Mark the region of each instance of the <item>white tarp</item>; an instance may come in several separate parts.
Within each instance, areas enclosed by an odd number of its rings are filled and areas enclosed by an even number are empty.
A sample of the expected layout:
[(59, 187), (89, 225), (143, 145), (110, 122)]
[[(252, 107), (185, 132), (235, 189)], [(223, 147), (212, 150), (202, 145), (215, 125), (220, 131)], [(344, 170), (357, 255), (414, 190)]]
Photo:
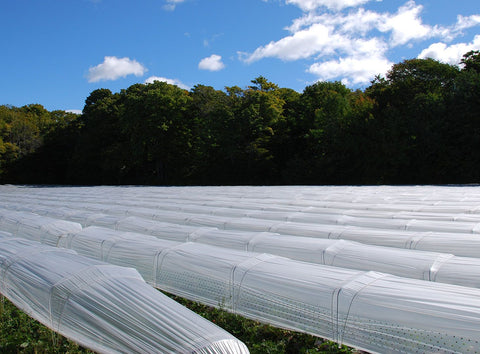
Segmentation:
[[(101, 225), (115, 228), (114, 222), (120, 218), (133, 215), (141, 218), (183, 225), (210, 227), (228, 230), (237, 230), (257, 232), (273, 232), (286, 235), (320, 238), (341, 239), (381, 246), (411, 249), (434, 252), (449, 253), (465, 257), (480, 257), (480, 238), (476, 233), (466, 232), (466, 227), (471, 228), (476, 223), (450, 222), (451, 229), (457, 229), (458, 232), (434, 231), (428, 231), (428, 226), (424, 226), (424, 231), (414, 231), (391, 228), (385, 229), (374, 227), (363, 227), (351, 225), (326, 224), (322, 223), (304, 223), (285, 221), (278, 221), (245, 217), (229, 217), (206, 214), (165, 211), (160, 209), (152, 209), (144, 207), (132, 207), (122, 206), (108, 207), (108, 205), (95, 203), (85, 203), (71, 204), (73, 202), (57, 198), (55, 202), (51, 202), (47, 205), (28, 204), (16, 209), (17, 204), (6, 204), (2, 206), (15, 210), (26, 210), (40, 214), (60, 217), (57, 209), (70, 204), (69, 211), (63, 212), (63, 219), (79, 222), (85, 226), (92, 225)], [(389, 219), (371, 218), (375, 220), (379, 220), (383, 223), (396, 220)], [(427, 222), (435, 224), (434, 219)], [(476, 217), (480, 220), (480, 214)], [(107, 216), (108, 211), (112, 213)]]
[[(130, 266), (143, 269), (141, 273), (147, 279), (151, 279), (147, 275), (152, 269), (151, 263), (142, 264), (143, 259), (141, 256), (155, 250), (155, 247), (135, 245), (135, 241), (141, 238), (143, 242), (150, 241), (157, 245), (156, 238), (179, 242), (195, 242), (234, 249), (264, 253), (269, 253), (303, 261), (353, 269), (378, 271), (404, 277), (480, 288), (480, 258), (466, 257), (459, 257), (446, 253), (418, 251), (377, 246), (342, 240), (289, 236), (265, 232), (250, 232), (180, 225), (133, 217), (122, 217), (99, 214), (81, 214), (86, 224), (110, 227), (112, 230), (89, 227), (83, 229), (75, 222), (62, 221), (62, 228), (54, 228), (50, 225), (58, 225), (58, 220), (48, 217), (40, 217), (27, 212), (13, 212), (0, 209), (0, 229), (11, 231), (19, 229), (13, 233), (18, 236), (35, 240), (51, 245), (73, 248), (96, 259), (107, 260), (104, 256), (119, 239), (132, 241), (131, 246), (124, 245), (125, 251), (121, 257), (131, 257), (135, 263)], [(93, 240), (100, 244), (92, 245)]]
[(86, 347), (101, 353), (130, 353), (134, 352), (149, 353), (249, 353), (245, 345), (220, 328), (170, 299), (146, 284), (135, 269), (111, 265), (78, 255), (72, 250), (51, 247), (28, 240), (0, 237), (0, 292), (25, 312), (50, 328)]
[[(296, 261), (277, 256), (232, 250), (194, 243), (172, 244), (164, 240), (148, 240), (134, 252), (135, 246), (143, 243), (140, 236), (135, 242), (118, 240), (108, 250), (107, 260), (113, 263), (130, 265), (142, 257), (149, 260), (142, 263), (142, 270), (148, 264), (152, 264), (157, 268), (147, 274), (153, 277), (152, 282), (158, 288), (202, 303), (227, 309), (236, 313), (281, 327), (303, 331), (375, 352), (404, 352), (423, 351), (466, 352), (480, 350), (480, 289), (440, 284), (396, 277), (380, 273), (356, 271)], [(87, 228), (88, 233), (102, 232), (101, 228)], [(92, 254), (87, 247), (82, 247), (88, 255)], [(87, 235), (78, 234), (81, 239)]]
[[(480, 259), (480, 244), (476, 227), (480, 219), (480, 194), (475, 187), (210, 187), (163, 188), (153, 187), (35, 188), (0, 187), (1, 207), (32, 212), (91, 225), (96, 224), (111, 227), (108, 231), (93, 227), (61, 237), (58, 243), (70, 242), (70, 246), (112, 262), (132, 266), (145, 254), (146, 259), (138, 267), (149, 281), (162, 289), (280, 326), (304, 331), (375, 352), (480, 352), (480, 289), (396, 277), (382, 273), (359, 271), (295, 261), (277, 256), (220, 248), (198, 243), (171, 243), (183, 237), (196, 242), (203, 240), (210, 244), (218, 237), (220, 245), (226, 247), (226, 230), (234, 240), (234, 247), (239, 248), (248, 238), (248, 247), (262, 244), (262, 231), (267, 231), (264, 246), (278, 237), (309, 236), (331, 242), (321, 251), (321, 256), (332, 264), (344, 266), (351, 259), (366, 267), (376, 265), (407, 270), (408, 266), (397, 259), (396, 251), (413, 252), (407, 249), (441, 251), (452, 254), (424, 253), (418, 259), (410, 253), (406, 258), (416, 273), (437, 281), (450, 279), (463, 273), (472, 260), (451, 255), (467, 255)], [(375, 258), (354, 256), (371, 251), (349, 241), (396, 247)], [(167, 241), (121, 232), (120, 228), (155, 235), (164, 234)], [(313, 247), (303, 237), (296, 252), (300, 254), (302, 247)], [(310, 217), (315, 214), (322, 216), (317, 223)], [(305, 218), (301, 223), (291, 220)], [(101, 249), (91, 249), (94, 243)], [(281, 245), (287, 250), (295, 247)], [(142, 223), (131, 223), (142, 218)]]
[(0, 193), (12, 198), (13, 202), (17, 201), (16, 197), (25, 198), (25, 201), (37, 199), (46, 202), (54, 200), (60, 195), (66, 200), (76, 203), (80, 203), (86, 200), (105, 201), (104, 197), (110, 194), (109, 205), (156, 206), (166, 202), (170, 204), (180, 203), (190, 205), (197, 205), (240, 208), (252, 210), (292, 211), (305, 211), (317, 209), (369, 210), (375, 211), (428, 213), (466, 214), (480, 214), (480, 200), (477, 186), (365, 186), (353, 187), (343, 186), (339, 187), (329, 186), (298, 186), (250, 187), (246, 186), (230, 187), (170, 187), (166, 188), (150, 187), (109, 187), (79, 188), (73, 187), (51, 188), (34, 188), (11, 186), (2, 186)]
[(140, 272), (145, 272), (144, 278), (160, 289), (206, 304), (223, 308), (242, 315), (278, 326), (306, 332), (374, 352), (411, 352), (417, 350), (424, 352), (441, 351), (448, 353), (480, 351), (480, 290), (476, 289), (407, 279), (381, 273), (356, 271), (296, 261), (277, 256), (240, 251), (193, 243), (180, 243), (96, 227), (90, 227), (65, 239), (65, 244), (90, 257), (99, 257), (111, 263), (129, 266), (137, 265)]

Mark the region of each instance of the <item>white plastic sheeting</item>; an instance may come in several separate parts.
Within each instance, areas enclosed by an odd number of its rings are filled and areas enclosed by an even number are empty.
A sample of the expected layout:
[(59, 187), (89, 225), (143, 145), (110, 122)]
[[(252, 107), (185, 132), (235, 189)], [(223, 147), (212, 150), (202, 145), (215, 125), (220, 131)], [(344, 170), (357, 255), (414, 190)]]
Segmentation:
[[(231, 230), (223, 230), (176, 225), (133, 217), (111, 219), (107, 216), (106, 220), (115, 221), (111, 223), (92, 223), (99, 226), (113, 226), (118, 230), (136, 232), (156, 236), (160, 238), (181, 242), (189, 241), (242, 250), (269, 253), (303, 261), (361, 270), (371, 270), (388, 273), (404, 277), (475, 287), (480, 287), (480, 258), (466, 257), (460, 257), (445, 253), (418, 251), (377, 246), (342, 240), (337, 240), (290, 236), (264, 232), (247, 232)], [(100, 222), (103, 218), (97, 217)]]
[(177, 243), (96, 227), (88, 227), (81, 232), (68, 238), (65, 245), (91, 257), (99, 256), (111, 263), (131, 266), (135, 264), (146, 279), (160, 289), (203, 303), (224, 308), (236, 313), (281, 327), (302, 331), (374, 352), (431, 352), (435, 351), (468, 353), (480, 352), (480, 290), (471, 288), (406, 279), (380, 273), (355, 271), (296, 261), (277, 256), (240, 251), (193, 243)]
[(11, 233), (3, 231), (0, 231), (0, 238), (10, 237), (14, 236)]
[(82, 227), (80, 224), (67, 221), (50, 218), (46, 219), (42, 216), (31, 213), (5, 212), (0, 212), (0, 229), (7, 232), (17, 235), (21, 234), (23, 238), (34, 240), (48, 245), (57, 246), (59, 239), (70, 233), (75, 233), (81, 231)]
[[(317, 222), (299, 222), (243, 217), (221, 216), (208, 213), (201, 214), (202, 207), (184, 207), (183, 210), (196, 210), (197, 214), (184, 211), (167, 211), (160, 208), (163, 204), (159, 202), (160, 207), (153, 208), (147, 193), (141, 195), (139, 202), (132, 203), (127, 200), (117, 200), (105, 194), (103, 204), (97, 199), (103, 194), (87, 196), (80, 202), (67, 201), (60, 197), (50, 196), (47, 200), (39, 199), (38, 204), (33, 204), (33, 198), (25, 199), (26, 203), (19, 204), (20, 195), (11, 196), (7, 193), (4, 197), (16, 200), (15, 203), (5, 203), (4, 207), (16, 210), (25, 210), (57, 217), (62, 213), (64, 218), (89, 225), (100, 225), (100, 222), (111, 222), (103, 215), (101, 221), (96, 214), (108, 214), (112, 220), (116, 216), (133, 216), (171, 223), (195, 226), (212, 227), (228, 230), (237, 230), (261, 232), (272, 232), (289, 235), (319, 238), (341, 239), (381, 246), (411, 249), (434, 252), (449, 253), (466, 257), (480, 257), (480, 238), (476, 232), (477, 222), (449, 221), (444, 227), (445, 221), (434, 219), (430, 212), (422, 214), (428, 220), (400, 220), (402, 226), (398, 227), (393, 219), (381, 219), (382, 208), (376, 218), (352, 218), (346, 215), (341, 217), (342, 221), (335, 224), (319, 217)], [(407, 223), (424, 231), (411, 231)], [(480, 214), (471, 214), (470, 218), (480, 220)], [(394, 227), (382, 228), (380, 227), (392, 223)], [(367, 209), (373, 216), (377, 210)], [(221, 209), (237, 211), (232, 207)], [(228, 205), (236, 205), (231, 200)], [(337, 215), (331, 220), (339, 220)], [(168, 192), (168, 187), (161, 190)], [(480, 209), (472, 206), (472, 210)], [(57, 212), (57, 208), (65, 208)], [(106, 187), (105, 192), (111, 190)], [(371, 209), (376, 205), (370, 205)], [(120, 205), (115, 203), (125, 203)]]
[(248, 317), (282, 327), (303, 331), (375, 352), (411, 352), (415, 351), (474, 352), (480, 349), (480, 290), (469, 288), (404, 279), (380, 273), (355, 271), (295, 261), (277, 256), (222, 249), (213, 246), (190, 243), (177, 243), (136, 234), (89, 226), (82, 231), (62, 239), (61, 244), (72, 248), (83, 254), (103, 259), (111, 263), (135, 267), (155, 286), (169, 292), (213, 306), (219, 306)]
[[(76, 216), (72, 218), (81, 221), (85, 226), (92, 225), (109, 227), (114, 230), (99, 230), (88, 227), (79, 233), (79, 223), (63, 221), (62, 228), (53, 229), (52, 225), (58, 224), (58, 220), (48, 217), (40, 217), (27, 212), (13, 212), (0, 209), (0, 229), (13, 231), (15, 235), (39, 241), (51, 245), (57, 245), (78, 250), (81, 242), (85, 242), (85, 249), (80, 252), (98, 259), (110, 261), (105, 255), (110, 249), (119, 239), (131, 241), (129, 245), (123, 244), (125, 248), (122, 258), (132, 257), (132, 267), (145, 269), (141, 274), (149, 280), (148, 272), (152, 270), (152, 264), (142, 256), (156, 249), (150, 246), (142, 247), (134, 242), (139, 240), (156, 242), (154, 237), (179, 242), (197, 242), (217, 246), (254, 252), (269, 253), (303, 261), (353, 269), (378, 271), (404, 277), (480, 288), (480, 258), (466, 257), (458, 257), (450, 254), (409, 250), (369, 245), (351, 241), (289, 236), (265, 232), (249, 232), (179, 225), (134, 217), (122, 217), (99, 214), (81, 213), (83, 221)], [(98, 240), (98, 245), (91, 245), (91, 240)], [(27, 234), (12, 229), (28, 230)], [(85, 241), (78, 236), (87, 236)], [(155, 236), (151, 238), (139, 234)], [(141, 264), (145, 260), (147, 264)]]
[[(263, 236), (294, 239), (294, 235), (307, 236), (330, 242), (320, 253), (324, 260), (340, 265), (357, 255), (354, 244), (348, 241), (327, 240), (341, 238), (366, 243), (410, 249), (425, 249), (475, 257), (479, 257), (480, 251), (477, 232), (480, 200), (477, 187), (254, 187), (172, 188), (105, 187), (89, 188), (22, 188), (7, 186), (0, 188), (1, 207), (32, 212), (61, 219), (112, 227), (112, 230), (89, 228), (57, 238), (57, 242), (110, 262), (132, 266), (144, 256), (149, 258), (138, 265), (138, 269), (152, 284), (177, 294), (217, 306), (221, 305), (235, 312), (280, 326), (301, 330), (375, 352), (480, 352), (479, 289), (395, 277), (381, 273), (357, 271), (295, 261), (277, 256), (237, 251), (194, 243), (171, 243), (182, 237), (198, 242), (203, 239), (214, 244), (215, 235), (225, 243), (227, 233), (236, 239), (234, 247), (240, 248), (249, 237), (248, 244), (261, 243), (261, 231), (270, 231)], [(469, 259), (440, 254), (422, 253), (422, 257), (408, 256), (416, 274), (440, 281), (442, 269), (449, 269), (447, 278), (465, 272)], [(369, 267), (375, 263), (394, 268), (402, 267), (395, 251), (390, 249), (374, 260), (363, 257), (354, 261)], [(163, 233), (167, 241), (124, 233), (118, 230), (136, 228), (150, 234)], [(134, 225), (132, 217), (155, 220), (155, 225)], [(300, 247), (312, 247), (311, 242), (297, 237), (299, 247), (294, 253), (302, 253)], [(461, 260), (448, 268), (446, 264), (457, 258)], [(290, 236), (273, 235), (272, 231)]]
[[(135, 215), (143, 218), (179, 224), (195, 226), (214, 227), (227, 230), (237, 230), (261, 232), (272, 232), (289, 235), (319, 238), (341, 239), (382, 246), (453, 254), (466, 257), (478, 257), (480, 253), (480, 238), (475, 234), (470, 233), (434, 232), (429, 231), (415, 232), (403, 230), (370, 228), (346, 225), (320, 224), (272, 221), (264, 219), (246, 218), (235, 218), (210, 215), (180, 213), (144, 208), (134, 208), (120, 207), (110, 208), (101, 204), (84, 203), (61, 209), (67, 202), (57, 199), (56, 202), (51, 202), (47, 205), (27, 204), (6, 204), (2, 206), (15, 210), (26, 210), (40, 214), (63, 218), (81, 223), (85, 225), (104, 225), (110, 227), (122, 216)], [(110, 216), (100, 213), (102, 212), (112, 212)]]
[(110, 195), (109, 205), (119, 205), (155, 207), (169, 205), (179, 211), (186, 206), (191, 207), (197, 205), (224, 208), (234, 208), (252, 210), (278, 211), (325, 212), (337, 209), (348, 215), (354, 211), (362, 213), (366, 211), (372, 216), (381, 213), (423, 215), (433, 214), (449, 216), (450, 220), (465, 214), (473, 216), (480, 213), (480, 199), (478, 193), (478, 186), (403, 186), (381, 186), (341, 187), (323, 186), (247, 187), (243, 186), (235, 187), (170, 187), (166, 188), (150, 187), (135, 188), (115, 187), (76, 188), (72, 187), (35, 189), (31, 188), (24, 189), (13, 186), (3, 186), (0, 192), (14, 202), (16, 197), (23, 198), (27, 201), (36, 199), (48, 202), (61, 196), (67, 201), (80, 204), (86, 200), (105, 203), (105, 196)]
[(95, 351), (107, 353), (117, 352), (166, 353), (249, 353), (245, 345), (220, 328), (170, 299), (146, 284), (135, 269), (111, 265), (78, 255), (74, 251), (42, 245), (33, 241), (0, 237), (0, 291), (17, 306), (39, 321), (55, 331)]
[(194, 226), (215, 227), (220, 229), (265, 232), (272, 232), (282, 234), (308, 237), (350, 240), (374, 245), (437, 252), (445, 252), (452, 253), (458, 256), (475, 257), (480, 256), (480, 236), (475, 234), (459, 232), (455, 233), (422, 231), (416, 232), (401, 230), (371, 228), (345, 225), (324, 224), (320, 222), (316, 224), (310, 223), (286, 222), (244, 217), (235, 218), (210, 215), (192, 214), (187, 214), (179, 212), (166, 212), (159, 210), (136, 208), (129, 210), (127, 214), (160, 221)]

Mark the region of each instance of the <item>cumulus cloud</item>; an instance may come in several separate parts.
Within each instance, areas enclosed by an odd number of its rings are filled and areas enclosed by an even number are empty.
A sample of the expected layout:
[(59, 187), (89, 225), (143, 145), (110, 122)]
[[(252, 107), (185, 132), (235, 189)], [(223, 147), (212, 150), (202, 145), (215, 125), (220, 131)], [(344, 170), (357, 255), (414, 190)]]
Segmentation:
[(417, 5), (414, 0), (410, 0), (405, 5), (400, 7), (395, 15), (384, 15), (381, 21), (378, 25), (378, 29), (383, 32), (391, 32), (391, 45), (394, 46), (403, 45), (412, 40), (426, 39), (432, 37), (437, 33), (438, 34), (439, 29), (423, 24), (420, 15), (423, 9), (423, 5)]
[(301, 17), (294, 20), (291, 26), (285, 28), (292, 33), (295, 33), (314, 24), (322, 24), (331, 28), (334, 28), (337, 33), (350, 34), (357, 36), (365, 36), (370, 31), (377, 27), (382, 18), (382, 15), (378, 13), (361, 8), (346, 14), (338, 14), (324, 13), (320, 15), (310, 12)]
[(338, 78), (342, 78), (342, 82), (347, 85), (360, 85), (368, 83), (377, 75), (386, 73), (391, 67), (393, 63), (388, 60), (385, 55), (388, 47), (386, 43), (376, 38), (367, 39), (359, 38), (360, 39), (350, 40), (348, 44), (344, 49), (345, 55), (337, 59), (330, 59), (312, 64), (306, 72), (316, 75), (321, 80), (330, 80)]
[(222, 61), (222, 57), (218, 55), (214, 54), (209, 57), (207, 57), (201, 60), (198, 65), (199, 69), (203, 70), (216, 71), (222, 70), (225, 66), (223, 62)]
[[(315, 75), (322, 80), (328, 80), (343, 76), (345, 82), (356, 84), (368, 83), (374, 76), (387, 71), (391, 66), (391, 62), (386, 59), (385, 54), (388, 49), (387, 43), (381, 38), (367, 38), (365, 34), (375, 28), (382, 19), (381, 15), (363, 9), (345, 15), (335, 14), (328, 14), (316, 15), (311, 13), (295, 21), (289, 29), (293, 33), (277, 41), (258, 48), (252, 53), (239, 53), (242, 60), (249, 64), (267, 57), (274, 57), (284, 60), (295, 60), (313, 58), (315, 62), (311, 64), (307, 72)], [(339, 56), (341, 59), (332, 59)]]
[(165, 82), (172, 85), (175, 85), (183, 89), (188, 90), (191, 88), (180, 81), (181, 80), (176, 79), (172, 79), (156, 76), (151, 76), (145, 80), (145, 83), (148, 84), (152, 83), (155, 81)]
[(463, 57), (464, 54), (472, 50), (480, 50), (480, 35), (476, 35), (471, 43), (461, 43), (455, 44), (448, 46), (447, 44), (440, 42), (432, 44), (427, 48), (422, 51), (418, 57), (421, 59), (430, 58), (446, 63), (453, 65), (458, 65)]
[(310, 11), (314, 10), (318, 8), (324, 7), (329, 9), (338, 11), (348, 7), (353, 7), (362, 5), (372, 0), (286, 0), (286, 4), (292, 4), (297, 6), (304, 11)]
[(383, 75), (391, 68), (392, 64), (389, 60), (379, 54), (379, 56), (361, 57), (353, 57), (341, 58), (337, 60), (331, 60), (312, 64), (307, 71), (317, 76), (319, 80), (327, 81), (337, 78), (343, 78), (342, 82), (347, 85), (360, 85), (370, 82), (375, 76), (380, 74)]
[(455, 29), (460, 31), (464, 29), (470, 28), (476, 26), (480, 24), (480, 15), (463, 16), (459, 15), (457, 17), (457, 22), (455, 26)]
[(342, 38), (331, 33), (331, 28), (319, 23), (312, 25), (308, 28), (297, 32), (290, 36), (285, 37), (276, 42), (271, 42), (264, 46), (258, 48), (251, 54), (243, 53), (239, 53), (241, 58), (248, 63), (256, 61), (266, 57), (276, 57), (285, 60), (296, 60), (309, 57), (321, 51), (328, 52), (328, 54), (333, 54), (336, 47), (341, 46)]
[(382, 12), (364, 9), (364, 5), (370, 2), (383, 0), (285, 0), (285, 3), (298, 6), (303, 12), (302, 16), (293, 20), (290, 26), (284, 28), (289, 32), (281, 38), (258, 47), (250, 52), (237, 52), (241, 61), (251, 63), (267, 58), (276, 58), (286, 61), (304, 60), (309, 62), (307, 72), (317, 76), (322, 80), (340, 79), (344, 82), (359, 84), (369, 83), (376, 75), (385, 73), (391, 68), (392, 62), (386, 58), (392, 49), (403, 46), (412, 46), (423, 41), (441, 38), (442, 42), (425, 49), (421, 56), (430, 56), (443, 61), (453, 62), (458, 60), (474, 44), (457, 44), (448, 46), (447, 44), (463, 34), (463, 30), (480, 25), (480, 15), (458, 16), (456, 23), (449, 26), (431, 25), (423, 21), (424, 7), (413, 0), (406, 0), (397, 6), (395, 10)]
[(335, 31), (332, 26), (326, 26), (323, 24), (317, 23), (312, 25), (308, 29), (301, 30), (276, 42), (272, 42), (265, 46), (257, 48), (252, 54), (240, 53), (240, 56), (245, 62), (250, 63), (266, 57), (275, 57), (284, 60), (295, 60), (308, 58), (317, 55), (320, 57), (330, 56), (339, 52), (351, 55), (366, 53), (369, 55), (376, 55), (383, 53), (388, 49), (384, 42), (377, 38), (366, 39), (362, 38), (354, 38), (339, 31)]
[(177, 5), (178, 4), (184, 2), (184, 0), (166, 0), (166, 4), (164, 5), (164, 9), (170, 11), (174, 11)]
[(125, 77), (128, 75), (143, 76), (147, 69), (141, 64), (135, 60), (130, 59), (126, 57), (122, 58), (118, 58), (113, 56), (104, 56), (104, 62), (94, 67), (89, 68), (87, 76), (88, 82), (95, 82), (109, 80), (116, 80), (120, 78)]
[(448, 41), (452, 40), (462, 34), (462, 30), (470, 28), (474, 26), (480, 25), (480, 15), (464, 16), (458, 16), (456, 23), (451, 26), (431, 26), (424, 23), (421, 16), (423, 11), (423, 6), (416, 4), (414, 0), (409, 0), (394, 13), (381, 13), (360, 8), (346, 13), (323, 13), (320, 15), (314, 12), (308, 12), (301, 17), (294, 20), (291, 25), (285, 28), (293, 34), (316, 23), (320, 23), (334, 28), (336, 33), (358, 37), (367, 36), (372, 30), (377, 30), (390, 36), (389, 41), (391, 47), (403, 45), (415, 40), (424, 40), (429, 38), (438, 37)]
[(480, 15), (463, 16), (459, 15), (457, 17), (457, 22), (453, 25), (442, 29), (440, 37), (444, 40), (448, 42), (453, 40), (455, 38), (464, 35), (463, 31), (472, 27), (480, 25)]

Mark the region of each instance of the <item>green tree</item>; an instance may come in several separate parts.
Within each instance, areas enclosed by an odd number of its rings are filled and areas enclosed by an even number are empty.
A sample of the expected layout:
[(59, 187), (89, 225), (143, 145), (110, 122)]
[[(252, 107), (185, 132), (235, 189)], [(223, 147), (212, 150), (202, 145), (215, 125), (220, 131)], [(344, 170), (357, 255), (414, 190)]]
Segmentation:
[(235, 119), (231, 104), (234, 100), (225, 92), (217, 90), (210, 86), (196, 85), (190, 92), (191, 100), (187, 115), (194, 123), (192, 130), (192, 138), (194, 154), (191, 161), (192, 173), (192, 179), (201, 184), (219, 184), (228, 183), (231, 177), (231, 172), (235, 164), (235, 157), (237, 153), (236, 145), (234, 137), (235, 133), (234, 129)]
[(480, 159), (480, 73), (479, 66), (475, 66), (475, 62), (480, 64), (480, 54), (478, 51), (465, 54), (464, 57), (469, 64), (464, 66), (461, 72), (456, 78), (453, 89), (449, 98), (446, 115), (447, 119), (447, 124), (444, 130), (445, 138), (445, 170), (451, 183), (478, 183), (480, 180)]
[[(3, 181), (13, 183), (65, 183), (66, 167), (75, 143), (75, 139), (67, 133), (67, 128), (76, 120), (77, 115), (61, 111), (48, 112), (41, 104), (31, 104), (19, 108), (4, 106), (0, 107), (0, 166)], [(57, 143), (62, 140), (62, 144)]]
[(446, 101), (454, 86), (455, 80), (459, 73), (458, 67), (441, 63), (432, 59), (410, 59), (394, 65), (385, 78), (376, 78), (366, 92), (376, 103), (373, 111), (375, 118), (378, 148), (374, 157), (379, 162), (378, 171), (383, 171), (379, 179), (385, 183), (441, 183), (444, 178), (445, 170), (443, 166), (445, 155), (445, 143), (444, 129), (446, 125)]
[(163, 82), (156, 81), (150, 84), (136, 84), (122, 92), (123, 105), (124, 109), (121, 116), (122, 135), (128, 136), (129, 153), (126, 166), (129, 174), (141, 183), (156, 184), (185, 183), (190, 173), (190, 163), (192, 152), (192, 141), (191, 132), (192, 122), (186, 115), (190, 99), (188, 92), (174, 85)]
[(261, 76), (251, 81), (253, 85), (248, 87), (243, 93), (240, 105), (235, 112), (236, 127), (236, 131), (240, 132), (239, 139), (239, 143), (241, 151), (237, 161), (239, 166), (243, 172), (238, 174), (247, 183), (271, 183), (278, 178), (278, 171), (274, 161), (273, 150), (273, 139), (278, 128), (284, 119), (283, 112), (283, 106), (285, 102), (281, 96), (281, 92), (278, 86)]
[(72, 183), (79, 184), (115, 184), (122, 183), (123, 151), (120, 149), (125, 139), (121, 132), (121, 128), (119, 125), (119, 119), (121, 112), (121, 98), (119, 94), (113, 94), (109, 89), (96, 89), (86, 99), (82, 115), (79, 119), (76, 128), (79, 131), (71, 161), (68, 168), (68, 178)]
[(6, 168), (11, 164), (18, 158), (19, 154), (19, 148), (15, 145), (9, 142), (4, 142), (2, 138), (0, 138), (0, 181), (4, 178), (3, 174), (4, 175), (6, 171)]
[(283, 110), (281, 119), (278, 119), (274, 127), (274, 134), (271, 138), (270, 146), (270, 150), (273, 156), (273, 162), (278, 172), (276, 178), (272, 179), (272, 183), (287, 184), (295, 182), (301, 170), (297, 169), (296, 167), (290, 168), (299, 159), (299, 155), (302, 155), (304, 151), (304, 134), (301, 123), (301, 94), (292, 89), (286, 88), (278, 88), (277, 94), (284, 103), (282, 107)]
[(467, 52), (463, 57), (460, 63), (464, 66), (462, 70), (467, 71), (472, 70), (478, 73), (480, 73), (480, 51), (478, 50), (474, 50)]
[(351, 109), (350, 104), (350, 96), (352, 92), (346, 86), (339, 82), (318, 82), (305, 88), (302, 94), (301, 100), (302, 106), (302, 122), (304, 133), (305, 145), (304, 160), (303, 164), (305, 183), (331, 183), (332, 179), (338, 179), (340, 177), (335, 172), (337, 164), (346, 157), (343, 148), (344, 141), (341, 135), (348, 127), (348, 123), (347, 117)]
[(31, 104), (23, 106), (19, 110), (19, 112), (23, 113), (25, 117), (35, 125), (38, 129), (41, 136), (43, 136), (49, 129), (53, 122), (52, 123), (51, 117), (51, 113), (47, 110), (40, 104)]

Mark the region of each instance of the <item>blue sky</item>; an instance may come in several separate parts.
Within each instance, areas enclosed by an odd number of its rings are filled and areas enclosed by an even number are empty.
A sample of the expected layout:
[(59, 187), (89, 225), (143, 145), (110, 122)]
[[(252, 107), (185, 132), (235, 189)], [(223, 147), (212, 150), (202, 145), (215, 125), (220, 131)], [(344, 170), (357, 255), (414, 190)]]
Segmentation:
[(208, 85), (220, 90), (227, 86), (247, 87), (253, 79), (261, 75), (280, 86), (302, 91), (305, 87), (319, 80), (330, 81), (340, 80), (351, 88), (365, 88), (375, 75), (385, 73), (392, 65), (405, 59), (431, 57), (446, 63), (457, 64), (465, 52), (480, 48), (480, 6), (476, 0), (240, 0), (2, 0), (0, 4), (0, 37), (2, 52), (0, 56), (0, 104), (19, 106), (37, 102), (49, 110), (81, 110), (89, 93), (98, 88), (107, 88), (117, 93), (135, 83), (144, 83), (157, 79), (176, 84), (187, 89), (197, 84)]

